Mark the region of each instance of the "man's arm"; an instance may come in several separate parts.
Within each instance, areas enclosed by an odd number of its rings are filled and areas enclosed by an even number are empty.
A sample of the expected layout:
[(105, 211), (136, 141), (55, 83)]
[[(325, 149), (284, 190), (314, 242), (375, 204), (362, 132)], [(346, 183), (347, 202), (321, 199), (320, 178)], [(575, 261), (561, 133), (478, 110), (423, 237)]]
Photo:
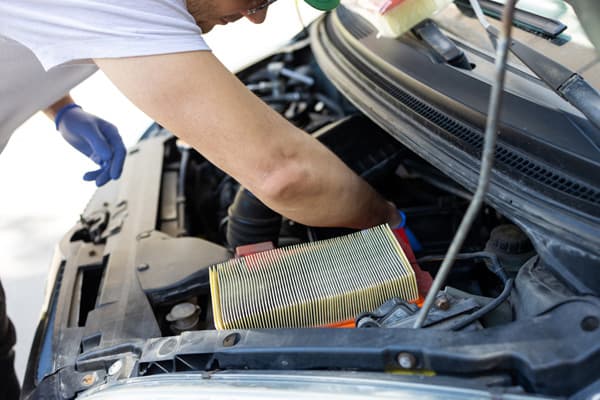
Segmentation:
[(70, 104), (74, 104), (74, 101), (69, 94), (68, 94), (63, 97), (47, 108), (43, 110), (44, 114), (50, 119), (54, 121), (59, 111), (64, 107)]
[(312, 226), (342, 226), (354, 228), (364, 228), (387, 222), (394, 223), (399, 222), (395, 207), (384, 199), (317, 140), (292, 125), (255, 96), (208, 51), (201, 51), (153, 56), (95, 60), (97, 64), (126, 96), (143, 111), (189, 144), (217, 166), (232, 176), (274, 210), (295, 221)]

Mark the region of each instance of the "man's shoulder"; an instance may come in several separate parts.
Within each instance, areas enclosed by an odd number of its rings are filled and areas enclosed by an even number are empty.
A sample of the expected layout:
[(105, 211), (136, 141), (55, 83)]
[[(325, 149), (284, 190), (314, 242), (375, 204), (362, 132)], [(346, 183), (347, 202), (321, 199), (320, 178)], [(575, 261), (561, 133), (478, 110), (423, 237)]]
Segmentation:
[[(88, 0), (79, 2), (71, 0), (55, 0), (41, 4), (30, 0), (8, 0), (8, 4), (0, 5), (0, 13), (7, 11), (0, 19), (0, 33), (17, 40), (32, 50), (40, 60), (45, 69), (61, 64), (98, 58), (126, 57), (209, 49), (202, 38), (200, 29), (193, 18), (187, 10), (185, 0), (145, 0), (142, 7), (136, 2), (117, 0)], [(39, 5), (34, 9), (34, 3)]]

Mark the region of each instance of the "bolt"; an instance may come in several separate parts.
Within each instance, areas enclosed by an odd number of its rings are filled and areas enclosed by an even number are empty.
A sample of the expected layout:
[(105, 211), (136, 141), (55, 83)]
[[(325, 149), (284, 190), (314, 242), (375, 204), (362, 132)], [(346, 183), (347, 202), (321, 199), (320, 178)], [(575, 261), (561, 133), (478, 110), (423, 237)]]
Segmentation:
[(81, 382), (84, 386), (88, 386), (92, 385), (95, 381), (96, 379), (94, 374), (87, 374), (82, 378)]
[(118, 360), (112, 364), (109, 368), (108, 373), (109, 376), (113, 376), (118, 374), (120, 371), (123, 365), (123, 362), (120, 360)]
[(242, 336), (238, 333), (234, 333), (227, 335), (223, 341), (223, 346), (226, 347), (231, 347), (235, 345), (240, 341), (241, 337)]
[(600, 325), (600, 321), (597, 317), (593, 316), (587, 316), (582, 320), (580, 325), (582, 330), (590, 332), (593, 331), (597, 330)]
[(404, 369), (411, 369), (415, 368), (416, 364), (416, 360), (415, 356), (410, 353), (404, 352), (398, 354), (397, 359), (399, 366)]
[(444, 311), (449, 309), (450, 307), (450, 302), (447, 296), (443, 295), (441, 295), (435, 299), (435, 303), (434, 303), (437, 308)]
[(95, 257), (97, 254), (95, 250), (90, 250), (88, 254), (89, 254), (90, 257)]
[(137, 266), (137, 270), (141, 272), (144, 271), (148, 270), (151, 267), (147, 264), (141, 264)]
[(139, 240), (147, 238), (151, 236), (151, 231), (145, 231), (137, 235), (136, 239)]

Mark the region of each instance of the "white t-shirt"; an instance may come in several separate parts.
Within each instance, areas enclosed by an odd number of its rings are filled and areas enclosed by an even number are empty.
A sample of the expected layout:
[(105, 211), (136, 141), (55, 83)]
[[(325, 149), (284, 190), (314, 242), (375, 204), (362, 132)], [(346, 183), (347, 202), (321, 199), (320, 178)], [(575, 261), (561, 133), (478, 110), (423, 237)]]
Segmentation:
[(76, 60), (88, 60), (94, 58), (112, 58), (161, 54), (200, 50), (209, 50), (202, 37), (200, 29), (187, 9), (185, 0), (0, 0), (0, 34), (18, 41), (30, 48), (39, 59), (46, 70), (58, 65)]
[[(91, 62), (92, 58), (112, 58), (161, 54), (201, 50), (209, 50), (201, 35), (201, 31), (188, 11), (185, 0), (0, 0), (0, 35), (15, 40), (10, 42), (4, 40), (0, 49), (0, 152), (13, 130), (39, 109), (47, 107), (95, 70)], [(34, 59), (31, 53), (13, 41), (17, 41), (33, 51), (39, 62)]]
[(0, 36), (0, 152), (3, 150), (14, 130), (32, 115), (38, 111), (46, 108), (65, 95), (72, 88), (95, 72), (97, 68), (93, 65), (67, 65), (55, 68), (47, 72), (43, 69), (41, 64), (30, 50), (16, 42)]

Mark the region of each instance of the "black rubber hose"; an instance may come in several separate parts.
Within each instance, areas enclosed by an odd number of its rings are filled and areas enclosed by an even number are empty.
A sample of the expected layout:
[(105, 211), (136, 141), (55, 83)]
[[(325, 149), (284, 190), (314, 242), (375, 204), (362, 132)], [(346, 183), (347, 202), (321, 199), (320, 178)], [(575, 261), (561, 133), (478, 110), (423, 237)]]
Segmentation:
[(177, 214), (178, 236), (186, 236), (188, 231), (185, 217), (186, 199), (185, 191), (187, 178), (187, 172), (190, 159), (190, 147), (186, 146), (180, 147), (181, 153), (181, 160), (177, 188)]
[[(508, 279), (508, 276), (503, 268), (500, 263), (497, 255), (491, 252), (485, 251), (479, 251), (481, 252), (465, 253), (461, 253), (456, 255), (455, 260), (471, 260), (482, 259), (489, 260), (491, 264), (486, 264), (487, 268), (492, 272), (493, 272), (505, 285)], [(437, 261), (443, 261), (445, 255), (434, 255), (430, 256), (424, 256), (417, 260), (418, 263), (432, 262)]]
[(228, 220), (226, 234), (227, 244), (233, 249), (243, 245), (270, 241), (277, 246), (281, 225), (282, 217), (265, 205), (249, 191), (241, 186), (228, 210)]
[(467, 316), (451, 327), (451, 331), (456, 331), (460, 330), (494, 310), (508, 298), (512, 290), (513, 278), (506, 280), (503, 290), (500, 295), (484, 306), (475, 312)]

